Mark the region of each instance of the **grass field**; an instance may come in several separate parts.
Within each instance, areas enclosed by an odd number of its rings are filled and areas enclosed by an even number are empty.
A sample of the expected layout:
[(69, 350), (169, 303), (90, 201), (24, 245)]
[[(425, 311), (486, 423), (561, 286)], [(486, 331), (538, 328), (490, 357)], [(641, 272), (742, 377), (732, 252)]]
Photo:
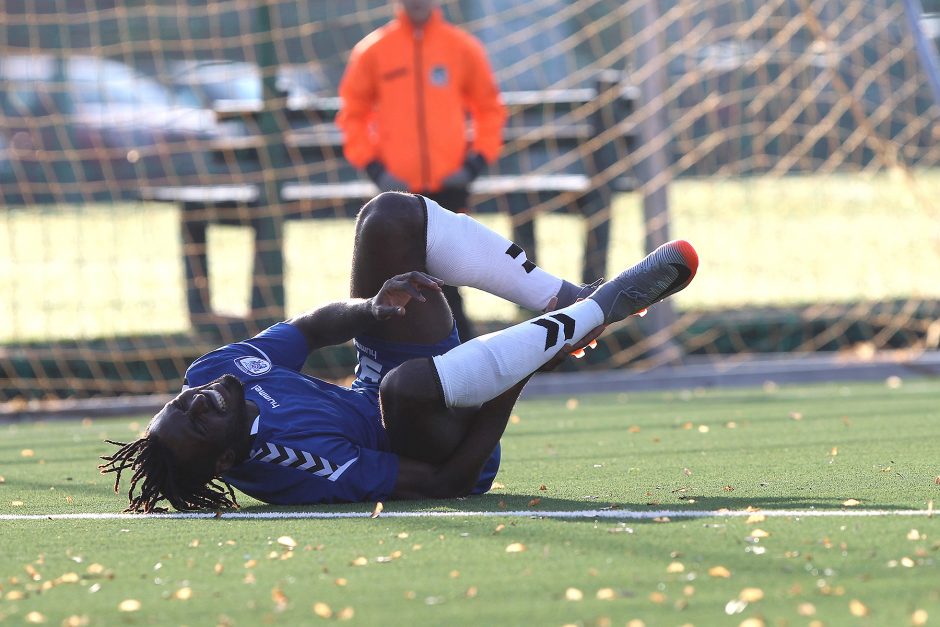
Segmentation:
[[(940, 390), (933, 381), (891, 381), (887, 384), (827, 385), (545, 398), (521, 402), (503, 440), (504, 460), (496, 488), (488, 495), (456, 501), (388, 503), (379, 518), (368, 518), (373, 504), (296, 508), (285, 511), (358, 515), (350, 519), (293, 519), (243, 497), (242, 518), (161, 519), (157, 518), (49, 519), (47, 515), (119, 512), (125, 501), (95, 469), (95, 457), (109, 450), (103, 438), (134, 438), (147, 418), (5, 424), (0, 431), (0, 622), (107, 625), (391, 624), (396, 625), (858, 625), (881, 626), (936, 624), (940, 617), (940, 520), (927, 514), (940, 499), (940, 444), (935, 436), (940, 412)], [(543, 516), (550, 511), (601, 511), (568, 519)], [(451, 516), (421, 519), (428, 512)]]
[[(940, 283), (924, 280), (940, 274), (940, 175), (928, 170), (907, 178), (886, 174), (737, 179), (679, 180), (670, 186), (671, 236), (692, 240), (701, 255), (701, 266), (695, 285), (675, 298), (679, 308), (717, 308), (791, 303), (876, 301), (880, 299), (940, 297)], [(177, 206), (141, 203), (124, 206), (56, 207), (5, 210), (0, 221), (0, 292), (8, 296), (0, 301), (0, 342), (187, 331), (189, 325), (185, 307)], [(347, 296), (353, 224), (351, 220), (288, 222), (285, 232), (285, 270), (288, 314), (295, 314), (322, 302)], [(222, 312), (245, 314), (250, 297), (251, 235), (247, 228), (214, 226), (209, 232), (210, 276), (215, 307)], [(584, 226), (572, 216), (547, 215), (536, 219), (539, 264), (563, 277), (579, 278)], [(610, 272), (624, 268), (643, 256), (642, 200), (634, 193), (619, 196), (612, 211)], [(468, 291), (468, 312), (480, 320), (511, 320), (517, 313), (516, 308), (489, 295)], [(508, 236), (510, 223), (506, 216), (481, 216), (487, 224)]]

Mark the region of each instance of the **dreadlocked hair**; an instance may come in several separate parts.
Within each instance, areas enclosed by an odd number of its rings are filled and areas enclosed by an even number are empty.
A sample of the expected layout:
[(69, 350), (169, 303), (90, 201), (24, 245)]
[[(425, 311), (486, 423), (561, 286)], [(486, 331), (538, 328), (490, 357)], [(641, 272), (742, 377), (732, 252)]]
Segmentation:
[(177, 511), (188, 511), (239, 507), (232, 486), (223, 480), (213, 477), (201, 478), (188, 475), (175, 464), (172, 453), (159, 441), (147, 435), (133, 442), (127, 443), (104, 440), (108, 443), (120, 447), (113, 455), (99, 457), (107, 463), (98, 465), (101, 473), (116, 473), (114, 491), (118, 494), (122, 471), (129, 469), (133, 471), (128, 492), (129, 505), (123, 512), (142, 513), (165, 513), (167, 508), (157, 506), (160, 501), (167, 500)]

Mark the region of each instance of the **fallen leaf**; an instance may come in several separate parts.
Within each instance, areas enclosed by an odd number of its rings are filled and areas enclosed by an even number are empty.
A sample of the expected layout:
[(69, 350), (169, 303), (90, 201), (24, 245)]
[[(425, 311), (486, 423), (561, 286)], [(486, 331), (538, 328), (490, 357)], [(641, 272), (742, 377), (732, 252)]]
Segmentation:
[(346, 621), (350, 620), (355, 616), (355, 612), (353, 608), (349, 606), (345, 607), (337, 613), (337, 619), (341, 621)]
[(766, 538), (770, 536), (770, 532), (757, 528), (750, 532), (749, 536), (753, 538)]
[(859, 600), (853, 598), (849, 603), (849, 610), (852, 615), (856, 617), (863, 617), (869, 615), (869, 608), (863, 603)]
[(734, 491), (734, 487), (730, 485), (726, 485), (724, 486), (723, 486), (722, 490), (728, 492)]
[(749, 587), (741, 590), (738, 596), (739, 600), (749, 603), (757, 602), (764, 598), (764, 592), (759, 588)]
[(647, 599), (656, 604), (663, 604), (666, 600), (666, 595), (659, 591), (651, 592)]
[(565, 590), (565, 599), (568, 601), (581, 601), (583, 598), (583, 592), (579, 589), (570, 587)]
[(804, 418), (801, 412), (793, 411), (791, 411), (789, 415), (791, 419), (795, 420), (796, 421), (800, 421)]
[(816, 611), (816, 607), (811, 603), (807, 602), (802, 602), (797, 607), (797, 613), (801, 616), (807, 617), (815, 615)]
[(141, 605), (140, 601), (133, 599), (127, 599), (120, 602), (118, 606), (118, 610), (122, 612), (135, 612), (141, 610)]
[(920, 533), (917, 529), (911, 529), (907, 534), (906, 538), (913, 541), (920, 540), (922, 537)]
[(468, 598), (475, 598), (478, 594), (478, 588), (475, 586), (469, 586), (465, 592), (465, 597)]
[(495, 481), (494, 481), (491, 486), (491, 490), (504, 489), (505, 489), (505, 484)]
[(609, 588), (602, 588), (597, 591), (596, 596), (597, 600), (612, 600), (617, 597), (616, 593), (614, 589), (607, 587)]
[(292, 537), (286, 536), (281, 536), (276, 539), (276, 543), (287, 548), (292, 551), (297, 545), (296, 541)]
[(923, 609), (917, 609), (912, 613), (911, 620), (912, 625), (918, 626), (926, 625), (928, 621), (928, 612)]
[(712, 567), (708, 570), (708, 575), (712, 577), (719, 578), (731, 578), (731, 572), (725, 567), (720, 565)]
[(510, 543), (505, 549), (505, 553), (517, 553), (524, 552), (526, 549), (525, 545), (521, 543)]
[(842, 505), (846, 507), (852, 507), (857, 506), (861, 503), (858, 499), (850, 498), (843, 502)]
[(685, 566), (680, 562), (672, 562), (667, 566), (666, 573), (680, 573), (685, 571)]
[(333, 612), (329, 605), (322, 602), (318, 602), (313, 605), (313, 613), (321, 618), (327, 619), (332, 618)]
[(35, 453), (32, 449), (22, 449), (20, 453), (22, 457), (24, 457), (29, 458), (34, 457)]
[(46, 621), (46, 617), (38, 611), (32, 611), (25, 615), (26, 623), (37, 624), (43, 623)]
[(288, 603), (288, 598), (284, 592), (280, 588), (274, 587), (271, 592), (271, 598), (275, 605), (275, 610), (279, 611), (283, 611), (287, 607)]
[(755, 514), (750, 514), (746, 520), (746, 524), (753, 524), (767, 521), (766, 520), (766, 515), (759, 513), (753, 513)]
[(351, 561), (351, 566), (364, 566), (368, 564), (368, 560), (365, 556), (360, 556)]
[[(636, 425), (632, 425), (627, 429), (629, 433), (637, 433), (641, 432), (641, 428)], [(940, 480), (940, 477), (938, 477), (938, 480)]]
[(740, 623), (739, 627), (765, 627), (765, 622), (761, 618), (757, 617), (751, 617), (746, 619)]
[(179, 600), (189, 600), (192, 596), (192, 589), (189, 587), (184, 587), (175, 591), (172, 598)]
[(570, 410), (574, 410), (578, 408), (579, 404), (579, 400), (576, 398), (569, 398), (566, 402), (566, 409)]

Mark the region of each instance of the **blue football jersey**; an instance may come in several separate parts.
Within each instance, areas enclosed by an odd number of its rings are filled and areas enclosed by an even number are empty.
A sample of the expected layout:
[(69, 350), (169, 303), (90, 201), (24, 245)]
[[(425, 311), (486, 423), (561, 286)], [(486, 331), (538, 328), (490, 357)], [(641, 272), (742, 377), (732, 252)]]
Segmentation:
[(387, 498), (392, 492), (398, 473), (398, 457), (390, 451), (377, 406), (364, 394), (304, 375), (300, 371), (309, 352), (305, 338), (297, 328), (287, 323), (279, 323), (248, 340), (228, 345), (206, 354), (191, 365), (186, 374), (187, 385), (203, 385), (225, 374), (235, 375), (244, 385), (245, 397), (257, 405), (261, 413), (252, 428), (253, 438), (249, 459), (231, 468), (222, 477), (241, 491), (264, 502), (276, 504), (297, 504), (375, 501)]
[[(360, 361), (353, 389), (339, 386), (300, 373), (309, 351), (304, 334), (288, 323), (278, 323), (248, 340), (223, 346), (197, 359), (185, 373), (188, 386), (204, 385), (228, 373), (242, 381), (246, 399), (256, 403), (260, 413), (253, 425), (249, 458), (228, 470), (222, 478), (241, 491), (261, 501), (273, 504), (303, 504), (382, 501), (391, 495), (398, 475), (398, 456), (391, 452), (378, 407), (378, 384), (387, 371), (404, 360), (427, 354), (439, 354), (457, 344), (456, 334), (437, 345), (427, 346), (385, 343), (367, 338), (356, 338)], [(500, 448), (498, 444), (480, 475), (474, 494), (488, 491), (499, 468)]]

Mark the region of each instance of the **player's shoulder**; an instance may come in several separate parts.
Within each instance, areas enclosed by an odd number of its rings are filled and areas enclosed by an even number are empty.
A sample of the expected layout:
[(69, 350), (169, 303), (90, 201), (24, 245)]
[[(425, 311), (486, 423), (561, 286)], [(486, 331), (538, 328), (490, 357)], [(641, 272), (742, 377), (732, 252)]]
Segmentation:
[(203, 355), (195, 360), (186, 371), (186, 379), (189, 385), (200, 385), (213, 380), (225, 374), (231, 374), (241, 379), (246, 375), (260, 376), (272, 370), (272, 363), (262, 352), (247, 342), (238, 342), (223, 346)]

